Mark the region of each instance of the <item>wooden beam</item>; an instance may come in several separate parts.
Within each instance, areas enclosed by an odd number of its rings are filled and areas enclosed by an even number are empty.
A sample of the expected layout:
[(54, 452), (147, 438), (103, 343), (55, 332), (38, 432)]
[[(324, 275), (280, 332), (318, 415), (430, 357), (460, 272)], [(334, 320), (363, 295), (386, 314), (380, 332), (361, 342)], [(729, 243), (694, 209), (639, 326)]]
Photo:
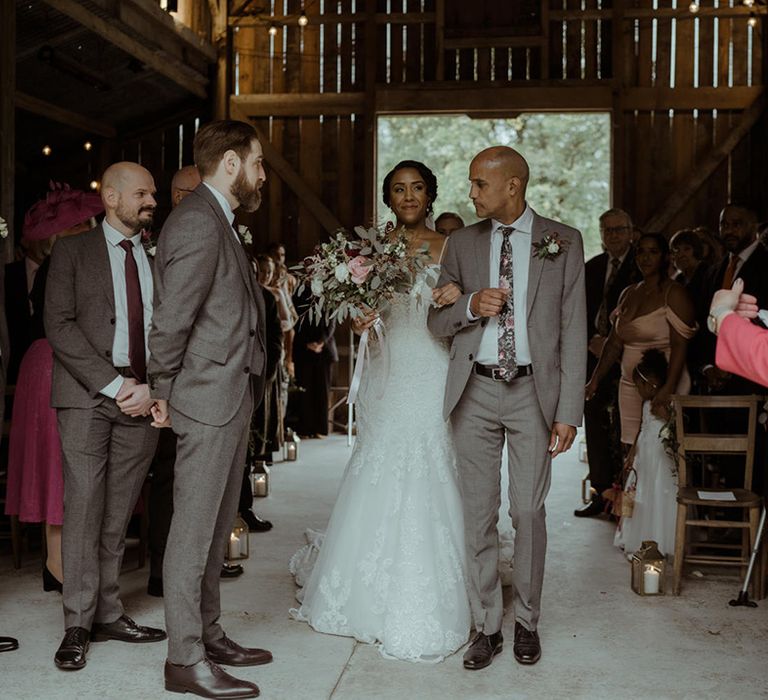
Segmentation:
[[(242, 27), (251, 26), (262, 26), (266, 28), (272, 23), (279, 25), (297, 25), (300, 14), (291, 14), (247, 13), (243, 15), (231, 15), (229, 21), (231, 25)], [(380, 24), (433, 24), (436, 20), (436, 12), (388, 13), (375, 13), (375, 23)], [(353, 13), (327, 14), (308, 17), (310, 25), (362, 23), (366, 22), (366, 12)]]
[[(733, 7), (725, 6), (717, 7), (706, 7), (700, 6), (698, 12), (694, 13), (689, 12), (688, 5), (680, 4), (679, 8), (626, 7), (624, 14), (624, 21), (631, 21), (637, 19), (665, 19), (690, 20), (706, 17), (710, 18), (715, 17), (723, 19), (740, 17), (747, 18), (752, 14), (760, 15), (768, 12), (768, 8), (756, 5), (749, 7), (741, 5)], [(600, 9), (578, 10), (570, 9), (550, 10), (549, 16), (552, 21), (580, 21), (613, 20), (613, 8)]]
[(624, 200), (624, 177), (627, 155), (625, 151), (626, 124), (625, 105), (623, 97), (625, 85), (625, 72), (622, 67), (622, 60), (625, 52), (623, 16), (625, 9), (625, 0), (614, 0), (612, 9), (613, 19), (611, 30), (612, 47), (613, 89), (613, 101), (611, 119), (611, 178), (610, 201), (612, 207), (622, 207)]
[(521, 48), (538, 47), (544, 45), (544, 39), (543, 35), (527, 35), (525, 36), (476, 37), (466, 37), (447, 39), (444, 40), (444, 45), (446, 49), (504, 48)]
[(436, 72), (435, 79), (442, 82), (445, 78), (445, 0), (436, 0), (435, 13), (435, 55)]
[(746, 110), (764, 90), (763, 86), (740, 87), (680, 87), (670, 88), (660, 87), (656, 88), (650, 87), (630, 88), (623, 93), (623, 106), (625, 110), (652, 111), (662, 111), (671, 109), (682, 110), (702, 109), (737, 110)]
[(231, 96), (230, 101), (236, 105), (241, 112), (252, 117), (265, 117), (337, 115), (361, 114), (364, 107), (364, 92), (357, 93), (303, 93), (257, 94)]
[(22, 51), (18, 51), (16, 55), (16, 61), (19, 63), (37, 55), (40, 49), (46, 46), (56, 47), (74, 40), (82, 35), (86, 34), (88, 30), (82, 26), (78, 26), (66, 31), (57, 33), (56, 35), (41, 39)]
[(715, 146), (708, 156), (700, 163), (696, 164), (687, 181), (683, 182), (667, 200), (657, 213), (645, 224), (643, 228), (650, 231), (663, 231), (676, 215), (714, 172), (755, 125), (763, 114), (765, 107), (765, 98), (762, 94), (757, 97), (749, 108), (744, 112), (736, 125), (728, 135), (719, 145)]
[[(329, 234), (341, 228), (341, 224), (335, 216), (286, 160), (271, 144), (267, 135), (255, 126), (261, 144), (264, 157), (270, 168), (297, 196), (306, 209)], [(235, 102), (230, 101), (230, 114), (231, 118), (251, 123), (247, 115), (243, 113)]]
[(15, 91), (15, 106), (20, 109), (45, 117), (57, 122), (80, 130), (107, 138), (115, 138), (117, 134), (116, 129), (110, 125), (63, 108), (28, 94)]
[(154, 50), (141, 43), (109, 21), (95, 14), (75, 0), (44, 0), (49, 6), (73, 19), (154, 70), (168, 78), (181, 87), (203, 99), (207, 97), (206, 87), (208, 79), (174, 59), (161, 50)]
[(376, 78), (377, 74), (377, 54), (378, 50), (377, 33), (377, 19), (375, 3), (369, 1), (366, 5), (364, 31), (365, 42), (364, 69), (363, 82), (365, 90), (365, 99), (363, 115), (364, 131), (363, 175), (364, 181), (364, 223), (374, 222), (376, 206), (377, 140), (377, 112), (376, 108), (377, 92)]
[[(8, 238), (4, 241), (0, 240), (0, 267), (13, 259), (14, 240), (15, 132), (15, 107), (13, 98), (16, 82), (16, 3), (3, 1), (0, 5), (0, 216), (6, 221), (8, 228)], [(4, 307), (0, 311), (0, 324), (5, 324)], [(0, 376), (4, 380), (4, 371)]]

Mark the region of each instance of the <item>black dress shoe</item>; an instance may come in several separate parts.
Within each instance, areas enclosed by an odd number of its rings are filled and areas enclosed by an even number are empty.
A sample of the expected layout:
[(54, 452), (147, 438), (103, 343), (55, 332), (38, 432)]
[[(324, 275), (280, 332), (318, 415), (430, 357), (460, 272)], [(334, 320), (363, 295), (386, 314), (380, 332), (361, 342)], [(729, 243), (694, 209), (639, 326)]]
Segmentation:
[(243, 647), (225, 636), (218, 640), (205, 643), (206, 655), (208, 659), (217, 664), (236, 666), (252, 666), (270, 663), (273, 659), (272, 653), (263, 649)]
[(273, 526), (271, 522), (260, 518), (254, 514), (250, 509), (240, 514), (242, 518), (248, 526), (250, 532), (263, 532), (271, 530)]
[(541, 656), (541, 647), (538, 632), (527, 630), (521, 623), (515, 622), (515, 636), (513, 648), (515, 658), (519, 663), (529, 665), (537, 663)]
[(463, 662), (464, 668), (471, 670), (479, 670), (490, 665), (495, 655), (499, 654), (502, 650), (503, 646), (503, 637), (500, 631), (490, 635), (478, 633), (463, 656)]
[(46, 565), (45, 565), (42, 572), (43, 580), (43, 588), (45, 592), (55, 591), (62, 593), (63, 589), (63, 585), (50, 571)]
[(112, 623), (94, 623), (92, 627), (92, 641), (97, 642), (115, 640), (133, 643), (144, 643), (161, 641), (168, 638), (164, 630), (139, 625), (126, 615), (122, 616)]
[(80, 627), (70, 627), (65, 632), (64, 638), (55, 655), (54, 660), (57, 667), (63, 670), (78, 670), (82, 668), (86, 665), (86, 656), (89, 646), (90, 633), (87, 629)]
[(579, 517), (594, 517), (602, 514), (605, 510), (605, 500), (601, 497), (594, 497), (590, 503), (578, 509), (574, 510), (574, 516)]
[(242, 565), (237, 564), (233, 565), (223, 564), (222, 569), (220, 575), (221, 578), (236, 578), (244, 573), (244, 569)]
[(254, 698), (259, 696), (259, 689), (256, 684), (246, 681), (237, 679), (227, 673), (217, 665), (205, 657), (199, 662), (190, 666), (176, 665), (166, 661), (165, 666), (165, 689), (171, 692), (184, 693), (192, 693), (207, 698), (224, 698), (228, 699), (243, 698)]
[(163, 580), (161, 577), (156, 577), (150, 576), (148, 580), (147, 589), (147, 594), (154, 597), (164, 597)]

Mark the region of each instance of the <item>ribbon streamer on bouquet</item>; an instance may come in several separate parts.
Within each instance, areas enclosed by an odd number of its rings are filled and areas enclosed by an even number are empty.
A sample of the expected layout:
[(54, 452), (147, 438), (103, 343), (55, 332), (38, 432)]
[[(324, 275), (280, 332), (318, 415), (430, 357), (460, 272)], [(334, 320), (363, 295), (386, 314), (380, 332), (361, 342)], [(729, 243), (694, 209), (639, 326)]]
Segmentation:
[(347, 404), (355, 404), (368, 354), (369, 354), (369, 339), (371, 330), (374, 332), (379, 343), (385, 368), (385, 377), (382, 383), (381, 389), (383, 394), (383, 389), (386, 384), (386, 378), (389, 372), (389, 355), (385, 339), (385, 326), (381, 318), (377, 318), (374, 322), (372, 326), (364, 330), (361, 336), (352, 380), (348, 394), (347, 400)]

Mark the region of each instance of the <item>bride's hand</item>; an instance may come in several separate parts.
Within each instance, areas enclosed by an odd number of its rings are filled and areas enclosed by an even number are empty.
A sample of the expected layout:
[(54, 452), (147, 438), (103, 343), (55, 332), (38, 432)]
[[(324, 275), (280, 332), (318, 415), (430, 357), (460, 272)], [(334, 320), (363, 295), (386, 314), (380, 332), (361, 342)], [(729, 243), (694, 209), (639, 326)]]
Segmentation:
[(453, 304), (459, 299), (462, 294), (462, 290), (454, 282), (450, 282), (443, 286), (434, 288), (432, 291), (433, 303), (438, 307), (448, 306)]
[(369, 310), (364, 316), (353, 318), (351, 324), (354, 334), (360, 335), (374, 324), (379, 317), (378, 313), (373, 310)]

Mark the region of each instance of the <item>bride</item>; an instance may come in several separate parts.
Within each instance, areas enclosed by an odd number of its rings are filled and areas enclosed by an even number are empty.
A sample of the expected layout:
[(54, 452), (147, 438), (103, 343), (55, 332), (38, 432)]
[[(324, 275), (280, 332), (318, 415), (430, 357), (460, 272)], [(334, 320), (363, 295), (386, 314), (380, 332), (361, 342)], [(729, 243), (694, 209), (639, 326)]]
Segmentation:
[[(350, 636), (365, 643), (376, 644), (383, 656), (412, 661), (439, 662), (465, 644), (471, 623), (466, 587), (463, 512), (457, 482), (456, 463), (450, 430), (441, 413), (448, 362), (447, 349), (426, 330), (428, 303), (421, 300), (424, 279), (417, 280), (410, 294), (399, 294), (383, 315), (389, 361), (375, 351), (364, 375), (357, 402), (357, 440), (348, 463), (326, 533), (313, 567), (306, 555), (318, 546), (312, 543), (292, 559), (291, 570), (305, 587), (297, 594), (303, 605), (290, 613), (322, 633)], [(426, 243), (433, 262), (437, 264), (445, 238), (425, 226), (438, 190), (435, 176), (424, 164), (414, 161), (402, 161), (385, 176), (382, 199), (409, 234), (414, 252)], [(432, 291), (433, 304), (453, 304), (461, 291), (453, 284)], [(374, 315), (354, 324), (357, 333), (373, 323)]]

